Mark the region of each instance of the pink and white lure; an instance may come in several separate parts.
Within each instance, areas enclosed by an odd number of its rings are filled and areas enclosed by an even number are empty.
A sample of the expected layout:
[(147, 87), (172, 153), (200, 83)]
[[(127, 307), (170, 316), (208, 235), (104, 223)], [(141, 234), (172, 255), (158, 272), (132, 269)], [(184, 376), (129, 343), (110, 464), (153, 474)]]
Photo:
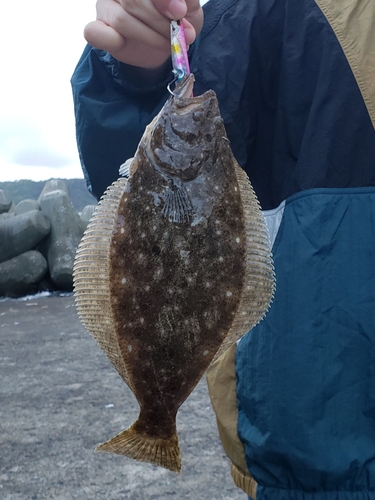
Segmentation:
[(175, 82), (178, 83), (186, 76), (190, 74), (189, 62), (188, 60), (187, 49), (184, 30), (183, 23), (179, 20), (176, 21), (172, 20), (170, 25), (171, 47), (172, 64), (173, 68), (173, 72), (175, 76)]

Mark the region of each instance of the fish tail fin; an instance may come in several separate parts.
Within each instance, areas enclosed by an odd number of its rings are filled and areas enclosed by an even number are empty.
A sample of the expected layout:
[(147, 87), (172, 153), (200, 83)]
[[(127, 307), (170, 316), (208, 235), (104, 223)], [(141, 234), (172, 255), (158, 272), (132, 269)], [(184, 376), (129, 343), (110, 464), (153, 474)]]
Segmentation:
[(98, 446), (94, 451), (101, 451), (113, 453), (126, 456), (142, 462), (148, 462), (165, 468), (178, 473), (181, 471), (181, 461), (180, 450), (176, 431), (170, 438), (158, 438), (148, 435), (144, 432), (140, 432), (136, 428), (137, 421), (132, 426), (117, 435), (111, 439)]

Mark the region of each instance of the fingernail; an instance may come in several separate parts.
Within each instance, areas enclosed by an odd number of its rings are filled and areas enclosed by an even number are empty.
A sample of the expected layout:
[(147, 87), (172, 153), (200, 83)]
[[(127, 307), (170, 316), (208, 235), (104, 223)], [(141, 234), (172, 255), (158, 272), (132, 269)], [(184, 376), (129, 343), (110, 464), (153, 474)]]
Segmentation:
[(186, 9), (186, 4), (184, 0), (172, 0), (170, 4), (168, 9), (168, 13), (171, 18), (171, 19), (178, 20), (183, 18), (186, 14), (187, 8)]

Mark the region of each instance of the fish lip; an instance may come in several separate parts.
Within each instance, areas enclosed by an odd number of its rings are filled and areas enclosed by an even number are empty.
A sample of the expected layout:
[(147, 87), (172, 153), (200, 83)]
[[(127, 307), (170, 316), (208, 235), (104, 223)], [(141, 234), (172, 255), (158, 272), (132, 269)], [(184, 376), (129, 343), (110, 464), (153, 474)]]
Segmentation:
[[(213, 90), (209, 90), (199, 96), (189, 97), (173, 98), (169, 105), (170, 113), (181, 116), (189, 114), (194, 112), (195, 108), (198, 110), (202, 105), (205, 101), (217, 102), (217, 98), (215, 93)], [(221, 116), (219, 121), (222, 121)]]
[(191, 74), (185, 76), (176, 86), (174, 90), (171, 94), (170, 101), (172, 101), (178, 108), (182, 107), (186, 107), (190, 103), (195, 103), (197, 104), (205, 100), (207, 100), (213, 97), (216, 97), (216, 93), (211, 89), (198, 96), (193, 96), (193, 89), (195, 81), (194, 73), (189, 73)]
[(170, 91), (172, 95), (172, 98), (180, 99), (183, 98), (188, 98), (192, 96), (195, 78), (193, 73), (189, 73), (191, 74), (185, 76), (176, 86), (176, 87), (173, 92)]

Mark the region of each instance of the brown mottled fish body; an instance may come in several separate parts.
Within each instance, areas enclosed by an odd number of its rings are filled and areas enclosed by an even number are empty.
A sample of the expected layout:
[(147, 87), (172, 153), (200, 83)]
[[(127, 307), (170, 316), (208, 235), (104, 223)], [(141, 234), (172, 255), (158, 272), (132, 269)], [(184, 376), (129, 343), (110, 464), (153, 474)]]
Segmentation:
[(74, 275), (77, 307), (83, 321), (135, 395), (140, 406), (140, 417), (131, 427), (100, 446), (99, 450), (117, 453), (179, 471), (181, 464), (176, 427), (177, 410), (193, 390), (212, 360), (259, 321), (268, 307), (274, 288), (273, 270), (266, 227), (258, 203), (245, 173), (237, 164), (232, 154), (214, 92), (210, 91), (198, 97), (189, 97), (193, 80), (192, 75), (178, 91), (179, 95), (169, 99), (160, 113), (147, 128), (131, 164), (128, 179), (121, 178), (111, 186), (103, 197), (88, 227), (77, 253)]

